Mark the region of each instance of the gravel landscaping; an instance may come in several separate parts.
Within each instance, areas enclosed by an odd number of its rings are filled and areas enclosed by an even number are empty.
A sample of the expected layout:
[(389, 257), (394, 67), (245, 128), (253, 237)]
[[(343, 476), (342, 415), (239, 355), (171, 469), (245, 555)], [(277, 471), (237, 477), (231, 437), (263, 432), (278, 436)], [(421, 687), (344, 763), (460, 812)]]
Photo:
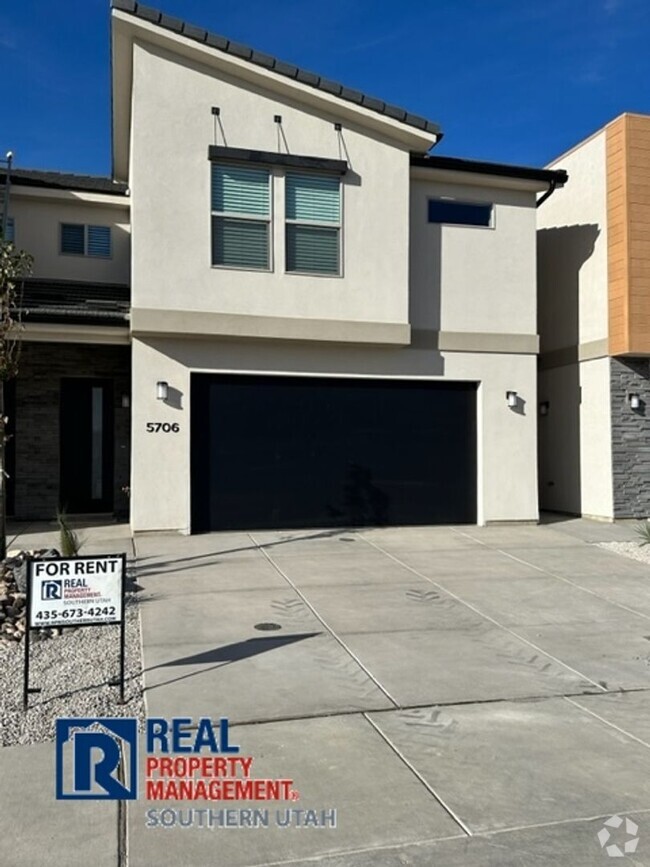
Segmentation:
[(30, 653), (30, 686), (42, 688), (40, 693), (30, 695), (28, 712), (24, 713), (22, 707), (22, 695), (24, 660), (24, 641), (0, 641), (0, 746), (37, 743), (54, 739), (54, 725), (57, 717), (136, 717), (143, 721), (145, 713), (143, 696), (140, 620), (136, 593), (130, 591), (126, 596), (126, 704), (119, 705), (119, 687), (109, 686), (108, 682), (119, 675), (119, 626), (67, 628), (59, 635), (33, 641), (37, 634), (33, 631)]
[(650, 565), (650, 545), (641, 546), (638, 542), (609, 542), (605, 543), (598, 543), (600, 547), (630, 558)]

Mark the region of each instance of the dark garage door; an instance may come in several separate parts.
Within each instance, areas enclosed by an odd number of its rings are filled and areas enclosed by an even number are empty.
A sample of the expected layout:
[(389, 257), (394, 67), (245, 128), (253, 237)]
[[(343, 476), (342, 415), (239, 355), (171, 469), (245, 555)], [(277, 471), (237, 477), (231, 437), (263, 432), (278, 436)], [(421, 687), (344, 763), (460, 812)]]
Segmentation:
[(206, 530), (469, 523), (476, 521), (476, 389), (475, 384), (266, 376), (196, 374), (192, 376), (192, 531)]

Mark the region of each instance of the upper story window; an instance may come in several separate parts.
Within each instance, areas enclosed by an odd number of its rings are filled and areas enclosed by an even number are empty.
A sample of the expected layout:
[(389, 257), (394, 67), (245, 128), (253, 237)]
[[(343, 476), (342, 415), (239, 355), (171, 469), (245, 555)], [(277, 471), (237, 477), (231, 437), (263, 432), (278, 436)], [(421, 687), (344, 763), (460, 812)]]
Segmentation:
[(107, 226), (101, 226), (70, 223), (61, 223), (60, 250), (61, 254), (85, 256), (100, 258), (110, 258), (112, 251), (111, 229)]
[(335, 176), (287, 172), (285, 180), (286, 257), (286, 271), (312, 274), (339, 275), (341, 268), (340, 244), (341, 240), (341, 208), (340, 179)]
[(212, 264), (225, 267), (270, 270), (271, 179), (269, 170), (213, 163), (212, 168), (211, 208), (212, 214)]
[[(15, 243), (15, 223), (13, 217), (7, 217), (6, 230), (4, 240), (9, 243)], [(0, 213), (0, 233), (2, 228), (2, 213)]]
[(477, 203), (465, 202), (452, 199), (437, 198), (428, 200), (428, 222), (433, 223), (481, 227), (493, 227), (493, 205), (489, 203)]

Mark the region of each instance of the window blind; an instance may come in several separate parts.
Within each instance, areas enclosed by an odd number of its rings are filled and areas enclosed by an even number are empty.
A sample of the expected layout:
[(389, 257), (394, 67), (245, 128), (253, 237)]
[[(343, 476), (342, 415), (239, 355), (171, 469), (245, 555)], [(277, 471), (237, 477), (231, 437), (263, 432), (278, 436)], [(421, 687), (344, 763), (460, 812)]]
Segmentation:
[(288, 173), (286, 177), (286, 217), (291, 220), (324, 223), (338, 223), (340, 219), (340, 182), (336, 177)]
[(339, 228), (334, 229), (296, 224), (288, 224), (286, 238), (287, 270), (311, 273), (318, 273), (337, 274), (339, 270)]
[(110, 227), (89, 225), (87, 229), (88, 234), (87, 247), (87, 254), (90, 256), (107, 258), (111, 256), (111, 232)]
[(268, 267), (269, 253), (268, 224), (264, 222), (234, 219), (224, 219), (213, 215), (213, 263), (229, 267), (254, 268), (264, 269)]
[(269, 216), (269, 174), (268, 170), (246, 168), (213, 164), (212, 169), (212, 210), (218, 212), (265, 216)]
[(65, 254), (84, 255), (85, 251), (85, 226), (82, 224), (64, 224), (61, 225), (61, 252)]

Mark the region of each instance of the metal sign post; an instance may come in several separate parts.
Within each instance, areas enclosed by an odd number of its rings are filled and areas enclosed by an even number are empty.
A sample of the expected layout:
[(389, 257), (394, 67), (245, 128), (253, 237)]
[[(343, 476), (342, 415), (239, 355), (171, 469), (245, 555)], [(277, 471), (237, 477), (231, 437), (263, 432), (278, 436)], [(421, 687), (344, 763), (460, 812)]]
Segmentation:
[(38, 688), (30, 688), (30, 631), (36, 628), (77, 628), (83, 626), (120, 625), (120, 669), (118, 678), (110, 681), (108, 685), (120, 687), (119, 704), (125, 703), (125, 657), (126, 625), (125, 616), (126, 554), (67, 558), (27, 559), (27, 598), (23, 692), (23, 710), (28, 710), (29, 694), (42, 691)]

